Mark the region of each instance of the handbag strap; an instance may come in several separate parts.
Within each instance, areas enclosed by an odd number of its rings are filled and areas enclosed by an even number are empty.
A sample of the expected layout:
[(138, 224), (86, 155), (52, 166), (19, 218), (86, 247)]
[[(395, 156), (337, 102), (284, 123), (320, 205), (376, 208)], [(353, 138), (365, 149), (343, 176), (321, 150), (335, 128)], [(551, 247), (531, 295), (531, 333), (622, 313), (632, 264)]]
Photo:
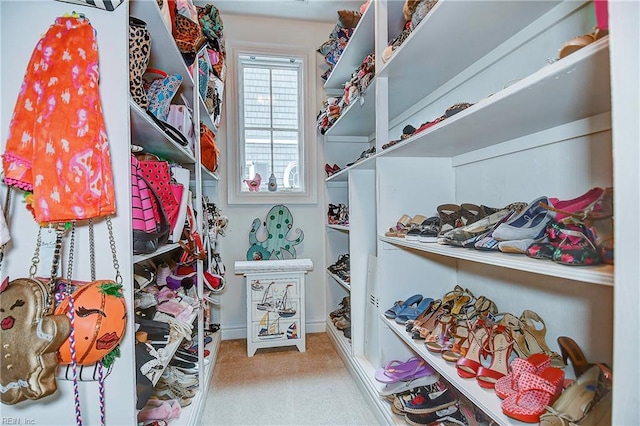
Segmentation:
[[(8, 213), (10, 208), (11, 194), (12, 186), (7, 186), (5, 201), (3, 209), (3, 213), (7, 227), (9, 227), (9, 217)], [(0, 247), (0, 271), (1, 269), (2, 263), (4, 256), (5, 249), (7, 242)]]
[(163, 78), (168, 76), (168, 74), (164, 71), (159, 69), (151, 68), (147, 68), (145, 72), (145, 74), (155, 74), (160, 76), (163, 77)]

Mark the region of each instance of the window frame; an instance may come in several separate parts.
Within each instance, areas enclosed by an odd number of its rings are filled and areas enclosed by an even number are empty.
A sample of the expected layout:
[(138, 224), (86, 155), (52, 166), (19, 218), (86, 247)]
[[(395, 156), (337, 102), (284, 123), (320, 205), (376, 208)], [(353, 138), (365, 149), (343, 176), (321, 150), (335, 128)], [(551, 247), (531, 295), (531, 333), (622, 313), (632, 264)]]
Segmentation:
[[(316, 164), (317, 152), (317, 140), (314, 111), (311, 106), (315, 105), (315, 51), (288, 47), (246, 43), (233, 43), (227, 42), (227, 61), (228, 65), (226, 99), (227, 129), (228, 174), (227, 172), (228, 204), (260, 204), (279, 203), (288, 204), (317, 204)], [(242, 55), (271, 56), (290, 56), (302, 59), (300, 89), (302, 93), (301, 114), (300, 112), (301, 126), (300, 155), (299, 162), (304, 165), (301, 176), (304, 180), (304, 189), (298, 192), (276, 191), (242, 192), (242, 176), (244, 165), (240, 162), (245, 158), (241, 151), (243, 147), (241, 143), (241, 125), (239, 93), (240, 93), (239, 60)], [(262, 180), (267, 180), (270, 176), (262, 176)]]

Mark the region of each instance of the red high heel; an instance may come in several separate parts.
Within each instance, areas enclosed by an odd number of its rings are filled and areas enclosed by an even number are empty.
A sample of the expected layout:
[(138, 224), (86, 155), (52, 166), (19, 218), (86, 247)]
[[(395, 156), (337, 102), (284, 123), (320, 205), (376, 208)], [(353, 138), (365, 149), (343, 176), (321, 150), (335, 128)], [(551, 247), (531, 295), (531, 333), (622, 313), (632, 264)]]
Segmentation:
[(477, 371), (476, 376), (479, 386), (486, 388), (494, 388), (496, 381), (509, 373), (509, 358), (514, 344), (509, 330), (504, 324), (497, 324), (492, 327), (490, 336), (488, 341), (490, 345), (488, 351), (492, 356), (491, 365), (488, 367), (480, 366)]
[(485, 346), (490, 334), (490, 330), (485, 324), (484, 320), (477, 320), (474, 329), (470, 334), (469, 337), (471, 343), (464, 357), (462, 357), (456, 361), (456, 368), (459, 376), (465, 378), (474, 378), (481, 366), (481, 359), (486, 351)]

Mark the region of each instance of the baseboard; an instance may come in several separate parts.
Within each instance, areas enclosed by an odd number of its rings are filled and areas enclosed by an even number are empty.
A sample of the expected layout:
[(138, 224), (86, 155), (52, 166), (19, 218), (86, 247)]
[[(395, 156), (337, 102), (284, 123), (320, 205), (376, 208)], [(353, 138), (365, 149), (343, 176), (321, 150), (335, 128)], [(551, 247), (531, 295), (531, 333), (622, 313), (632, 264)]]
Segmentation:
[[(225, 324), (221, 325), (222, 339), (223, 340), (246, 339), (247, 333), (246, 324), (242, 323), (242, 324), (235, 323), (237, 324)], [(305, 323), (306, 332), (307, 334), (312, 333), (320, 333), (326, 331), (326, 324), (324, 320), (319, 320), (315, 321)]]

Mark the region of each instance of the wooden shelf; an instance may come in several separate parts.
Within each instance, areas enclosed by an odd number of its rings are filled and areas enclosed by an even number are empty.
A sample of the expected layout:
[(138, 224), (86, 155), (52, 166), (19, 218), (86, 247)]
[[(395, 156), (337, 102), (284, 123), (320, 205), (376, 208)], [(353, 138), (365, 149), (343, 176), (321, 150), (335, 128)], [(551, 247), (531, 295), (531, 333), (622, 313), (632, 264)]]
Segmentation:
[[(130, 14), (145, 21), (152, 36), (150, 61), (148, 67), (150, 69), (158, 69), (170, 74), (180, 74), (183, 78), (179, 91), (190, 100), (194, 99), (194, 90), (195, 84), (192, 76), (188, 69), (171, 33), (167, 29), (162, 19), (159, 8), (156, 1), (133, 1), (130, 6)], [(200, 118), (212, 131), (217, 131), (217, 127), (208, 113), (201, 97), (197, 96), (200, 100), (199, 105)], [(180, 96), (176, 93), (176, 99)]]
[(133, 258), (132, 263), (137, 263), (160, 256), (161, 255), (169, 252), (176, 249), (180, 248), (179, 243), (171, 243), (160, 246), (155, 252), (147, 254), (134, 255)]
[(344, 232), (349, 232), (349, 226), (334, 224), (326, 224), (327, 228), (333, 229)]
[(375, 91), (376, 81), (374, 76), (364, 93), (344, 108), (339, 117), (333, 125), (326, 130), (325, 136), (339, 135), (342, 136), (368, 136), (375, 131)]
[(465, 379), (460, 377), (457, 373), (455, 364), (449, 363), (441, 358), (440, 354), (433, 354), (428, 351), (422, 340), (414, 341), (406, 331), (404, 326), (381, 316), (382, 322), (397, 335), (422, 358), (426, 361), (447, 381), (457, 389), (486, 414), (500, 425), (524, 425), (524, 423), (519, 422), (508, 417), (502, 413), (500, 398), (496, 395), (494, 390), (480, 387), (475, 379)]
[[(526, 78), (478, 102), (474, 105), (426, 130), (376, 154), (397, 157), (453, 157), (536, 133), (551, 128), (602, 114), (608, 114), (612, 110), (609, 83), (609, 59), (608, 36), (563, 59), (543, 68)], [(545, 144), (545, 140), (541, 139), (538, 144)], [(594, 80), (603, 84), (593, 84)]]
[(327, 271), (327, 274), (348, 291), (349, 291), (350, 293), (351, 289), (350, 283), (343, 280), (338, 276), (337, 275), (332, 273), (329, 271)]
[(511, 254), (494, 251), (490, 252), (433, 243), (410, 242), (402, 238), (379, 236), (379, 240), (398, 246), (468, 261), (539, 274), (583, 282), (608, 286), (613, 286), (613, 266), (609, 265), (585, 266), (575, 267), (558, 264), (551, 261), (530, 258), (522, 254)]
[(190, 152), (188, 148), (180, 145), (167, 135), (163, 131), (146, 112), (141, 109), (133, 100), (129, 100), (132, 138), (135, 144), (139, 144), (148, 152), (154, 154), (162, 158), (186, 165), (192, 165), (196, 163), (194, 155)]
[(365, 56), (374, 52), (374, 23), (375, 7), (372, 6), (367, 8), (351, 36), (348, 43), (324, 85), (324, 89), (338, 89), (343, 88), (345, 83), (350, 80), (352, 74), (361, 64)]
[[(531, 23), (559, 4), (561, 1), (552, 1), (441, 1), (437, 3), (377, 74), (388, 78), (389, 86), (389, 117), (390, 121), (405, 111), (487, 54)], [(495, 21), (499, 15), (499, 25)]]

